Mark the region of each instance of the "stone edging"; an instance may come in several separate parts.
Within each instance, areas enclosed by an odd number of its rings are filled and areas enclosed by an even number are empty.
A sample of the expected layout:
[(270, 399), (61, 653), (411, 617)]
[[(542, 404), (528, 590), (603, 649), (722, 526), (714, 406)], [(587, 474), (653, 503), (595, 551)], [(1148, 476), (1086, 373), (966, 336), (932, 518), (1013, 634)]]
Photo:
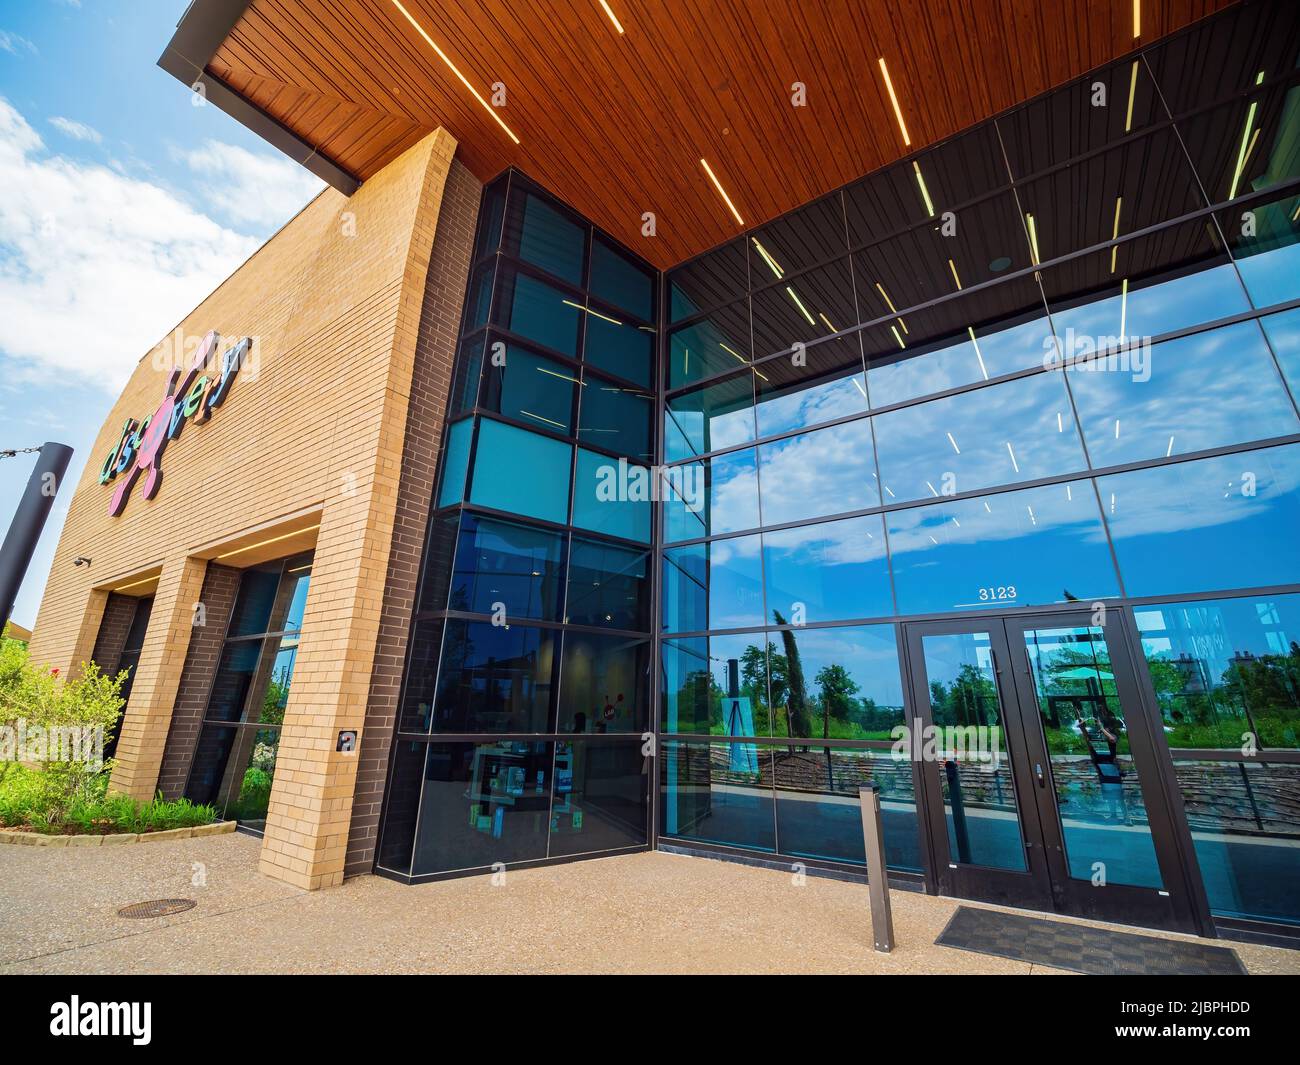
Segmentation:
[(225, 821), (194, 827), (143, 833), (119, 833), (96, 835), (49, 835), (28, 831), (0, 828), (0, 844), (52, 847), (91, 847), (174, 840), (230, 833), (236, 829), (236, 821)]

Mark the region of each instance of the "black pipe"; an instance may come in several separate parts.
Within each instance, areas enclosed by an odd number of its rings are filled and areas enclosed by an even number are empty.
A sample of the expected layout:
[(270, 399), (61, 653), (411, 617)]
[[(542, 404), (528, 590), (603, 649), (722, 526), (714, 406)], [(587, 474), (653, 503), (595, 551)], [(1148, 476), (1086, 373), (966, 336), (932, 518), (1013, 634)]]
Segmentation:
[(40, 449), (36, 462), (0, 550), (0, 633), (8, 622), (19, 590), (73, 453), (73, 449), (64, 444), (47, 441)]

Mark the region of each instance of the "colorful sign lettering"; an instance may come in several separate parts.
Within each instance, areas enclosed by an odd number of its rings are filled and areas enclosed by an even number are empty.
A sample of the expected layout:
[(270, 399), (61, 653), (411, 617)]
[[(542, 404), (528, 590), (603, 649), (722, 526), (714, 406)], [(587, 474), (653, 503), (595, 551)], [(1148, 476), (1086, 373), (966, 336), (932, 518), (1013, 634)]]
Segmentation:
[(110, 516), (121, 514), (137, 481), (144, 475), (142, 496), (150, 500), (157, 494), (162, 478), (161, 460), (168, 443), (179, 437), (187, 421), (203, 424), (223, 402), (252, 345), (252, 337), (246, 337), (223, 352), (213, 376), (203, 373), (220, 344), (220, 336), (213, 330), (206, 335), (188, 369), (170, 371), (164, 397), (156, 411), (142, 422), (130, 419), (125, 422), (118, 442), (106, 457), (99, 475), (100, 484), (105, 484), (122, 474), (122, 479), (113, 492), (109, 508)]

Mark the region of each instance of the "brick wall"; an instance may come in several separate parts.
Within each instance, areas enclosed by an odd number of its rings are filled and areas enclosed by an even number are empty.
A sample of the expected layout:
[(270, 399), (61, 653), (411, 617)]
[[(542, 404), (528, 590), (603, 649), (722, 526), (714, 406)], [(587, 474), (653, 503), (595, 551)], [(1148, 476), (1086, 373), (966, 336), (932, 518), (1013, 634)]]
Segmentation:
[(240, 570), (213, 563), (207, 567), (200, 597), (204, 610), (204, 625), (193, 627), (170, 724), (158, 784), (165, 798), (176, 798), (183, 792), (221, 652), (223, 641), (239, 585)]
[(410, 623), (438, 461), (438, 456), (482, 185), (460, 161), (453, 161), (444, 189), (421, 312), (406, 425), (395, 519), (381, 611), (380, 627), (366, 708), (344, 873), (348, 876), (369, 872), (373, 866), (377, 834)]
[(107, 599), (95, 644), (92, 659), (106, 675), (115, 675), (118, 670), (121, 656), (135, 613), (138, 600), (130, 596), (110, 592)]

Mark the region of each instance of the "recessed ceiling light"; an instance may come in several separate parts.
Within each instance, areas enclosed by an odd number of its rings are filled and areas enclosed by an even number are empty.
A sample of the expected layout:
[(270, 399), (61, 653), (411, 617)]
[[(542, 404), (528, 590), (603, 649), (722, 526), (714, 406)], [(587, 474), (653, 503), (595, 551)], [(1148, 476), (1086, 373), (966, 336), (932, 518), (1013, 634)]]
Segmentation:
[(743, 226), (744, 222), (729, 196), (705, 158), (701, 158), (700, 163), (739, 225)]
[(506, 124), (495, 109), (480, 94), (418, 22), (402, 4), (399, 0), (392, 0), (395, 6), (439, 57), (484, 108), (510, 137), (515, 144), (521, 144), (520, 140)]
[(911, 142), (903, 117), (902, 113), (884, 58), (880, 57), (878, 62), (903, 140), (905, 145), (910, 146)]
[(1134, 39), (1141, 37), (1141, 0), (1133, 0), (1132, 6), (1133, 24), (1132, 30)]

